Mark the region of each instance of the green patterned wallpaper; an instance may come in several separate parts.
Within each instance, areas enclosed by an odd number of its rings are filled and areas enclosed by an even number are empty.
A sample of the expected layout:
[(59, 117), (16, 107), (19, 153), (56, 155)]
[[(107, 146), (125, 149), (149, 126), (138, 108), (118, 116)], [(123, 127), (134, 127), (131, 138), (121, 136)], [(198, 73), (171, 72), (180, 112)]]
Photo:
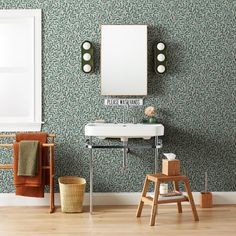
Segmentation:
[[(110, 121), (122, 121), (122, 108), (103, 106), (104, 98), (100, 96), (99, 52), (100, 48), (100, 24), (148, 24), (149, 57), (148, 94), (144, 106), (153, 105), (157, 107), (159, 114), (159, 121), (165, 125), (165, 135), (163, 139), (163, 152), (174, 152), (181, 161), (183, 173), (188, 174), (194, 191), (199, 191), (203, 190), (204, 171), (208, 170), (209, 180), (209, 190), (214, 191), (236, 191), (235, 125), (235, 110), (236, 104), (234, 94), (236, 65), (235, 60), (235, 51), (236, 47), (235, 32), (236, 23), (235, 14), (236, 3), (232, 0), (184, 0), (180, 1), (150, 0), (50, 0), (2, 0), (0, 4), (1, 9), (39, 8), (43, 10), (43, 119), (45, 123), (42, 130), (57, 134), (56, 160), (55, 167), (56, 177), (63, 175), (76, 175), (83, 176), (88, 180), (89, 173), (88, 168), (89, 151), (85, 149), (84, 125), (100, 117)], [(128, 168), (125, 172), (122, 168), (122, 152), (118, 150), (95, 150), (94, 190), (98, 192), (124, 192), (141, 190), (145, 173), (153, 172), (154, 164), (154, 157), (153, 150), (140, 151), (134, 149), (128, 159)], [(153, 72), (152, 63), (152, 45), (158, 41), (166, 42), (168, 49), (168, 64), (167, 73), (163, 75), (157, 75)], [(95, 74), (87, 75), (81, 72), (80, 45), (85, 40), (91, 40), (95, 46)], [(0, 192), (13, 192), (14, 190), (11, 171), (1, 171)], [(127, 120), (132, 121), (132, 117), (143, 119), (143, 107), (139, 108), (130, 108), (127, 114)], [(1, 162), (11, 160), (10, 155), (4, 161), (1, 154)]]

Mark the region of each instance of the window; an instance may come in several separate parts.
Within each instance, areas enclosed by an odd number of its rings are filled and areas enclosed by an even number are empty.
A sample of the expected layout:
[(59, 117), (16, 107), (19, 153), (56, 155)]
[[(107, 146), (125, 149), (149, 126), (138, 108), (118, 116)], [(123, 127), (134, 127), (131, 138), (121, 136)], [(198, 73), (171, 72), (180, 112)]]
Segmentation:
[(0, 94), (0, 131), (41, 131), (42, 115), (42, 97), (41, 92), (42, 88), (41, 79), (41, 10), (0, 10)]

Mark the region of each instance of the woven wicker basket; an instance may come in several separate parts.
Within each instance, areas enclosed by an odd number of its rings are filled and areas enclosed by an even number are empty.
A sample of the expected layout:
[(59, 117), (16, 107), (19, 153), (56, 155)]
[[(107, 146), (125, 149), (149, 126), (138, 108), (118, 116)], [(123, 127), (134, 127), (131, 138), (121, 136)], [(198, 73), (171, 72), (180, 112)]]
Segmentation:
[(70, 213), (75, 212), (82, 212), (83, 208), (83, 203), (85, 188), (86, 184), (86, 180), (83, 178), (78, 177), (74, 176), (63, 176), (58, 179), (59, 182), (60, 192), (61, 206), (62, 212), (66, 212)]

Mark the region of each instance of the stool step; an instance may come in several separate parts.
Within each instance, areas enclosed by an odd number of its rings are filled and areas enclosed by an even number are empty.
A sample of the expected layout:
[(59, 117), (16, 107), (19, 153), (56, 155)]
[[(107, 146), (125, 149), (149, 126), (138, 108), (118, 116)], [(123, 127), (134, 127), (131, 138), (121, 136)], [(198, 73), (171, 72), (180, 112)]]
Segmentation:
[(158, 204), (173, 203), (178, 203), (182, 202), (189, 201), (188, 197), (187, 196), (183, 196), (180, 198), (174, 198), (173, 196), (173, 199), (165, 199), (167, 200), (164, 199), (158, 200)]
[[(174, 198), (174, 197), (171, 199), (169, 199), (169, 198), (165, 200), (165, 199), (158, 200), (158, 204), (172, 203), (176, 203), (180, 202), (189, 201), (188, 197), (186, 196), (181, 196), (181, 198)], [(152, 205), (153, 203), (153, 197), (149, 196), (145, 197), (140, 198), (142, 199), (142, 202), (147, 203), (145, 204)]]

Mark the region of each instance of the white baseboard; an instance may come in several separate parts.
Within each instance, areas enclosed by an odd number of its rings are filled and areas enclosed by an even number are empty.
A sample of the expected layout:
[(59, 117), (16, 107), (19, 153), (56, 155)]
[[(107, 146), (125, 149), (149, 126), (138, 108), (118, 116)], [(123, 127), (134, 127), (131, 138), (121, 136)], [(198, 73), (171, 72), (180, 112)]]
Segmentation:
[[(140, 199), (141, 194), (140, 192), (114, 193), (93, 193), (93, 204), (96, 205), (137, 205)], [(16, 196), (14, 193), (0, 193), (0, 206), (49, 206), (49, 194), (47, 193), (45, 194), (45, 198), (36, 198)], [(213, 204), (236, 204), (236, 192), (213, 192)], [(196, 204), (200, 203), (200, 192), (193, 192), (194, 199)], [(60, 205), (60, 194), (56, 192), (55, 197), (55, 205)], [(89, 205), (89, 193), (85, 193), (84, 205)]]

